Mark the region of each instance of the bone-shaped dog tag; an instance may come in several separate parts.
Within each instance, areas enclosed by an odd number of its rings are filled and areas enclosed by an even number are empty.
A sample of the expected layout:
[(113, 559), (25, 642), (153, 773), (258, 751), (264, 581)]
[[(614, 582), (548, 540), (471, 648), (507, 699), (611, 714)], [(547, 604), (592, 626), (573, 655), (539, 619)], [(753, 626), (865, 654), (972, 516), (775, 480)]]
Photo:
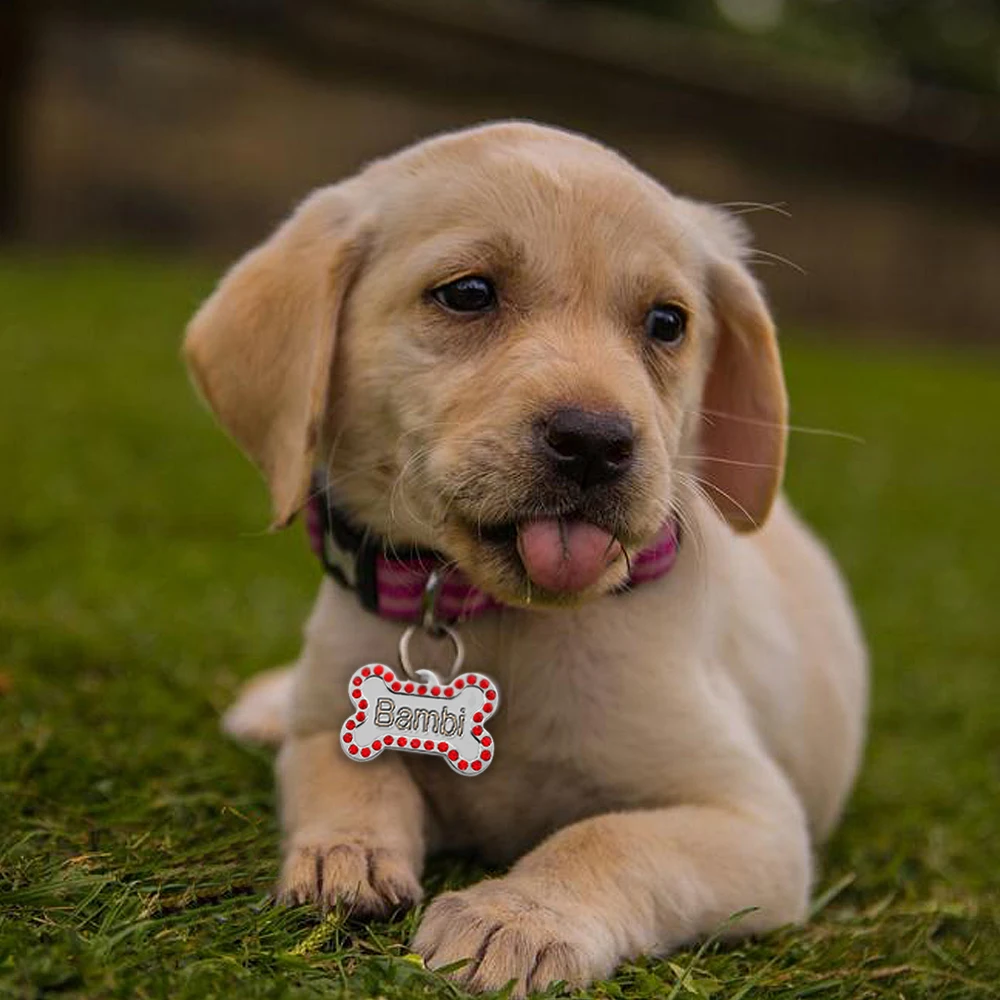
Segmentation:
[(494, 757), (495, 745), (484, 725), (499, 705), (499, 692), (494, 682), (481, 674), (465, 673), (444, 684), (431, 671), (419, 670), (419, 681), (398, 677), (384, 664), (369, 664), (358, 669), (351, 677), (348, 691), (355, 710), (341, 728), (341, 747), (350, 758), (357, 761), (372, 761), (386, 749), (442, 756), (456, 773), (471, 776), (484, 772)]

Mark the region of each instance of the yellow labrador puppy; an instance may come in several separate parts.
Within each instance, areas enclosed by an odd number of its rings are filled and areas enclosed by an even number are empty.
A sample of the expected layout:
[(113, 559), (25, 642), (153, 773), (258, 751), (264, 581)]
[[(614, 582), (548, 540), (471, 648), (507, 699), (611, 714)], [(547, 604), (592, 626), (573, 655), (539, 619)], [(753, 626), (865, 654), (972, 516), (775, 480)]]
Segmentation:
[[(788, 412), (774, 328), (761, 293), (746, 268), (743, 226), (717, 209), (676, 197), (607, 148), (563, 130), (506, 122), (430, 139), (311, 195), (271, 238), (237, 264), (190, 324), (184, 349), (197, 383), (221, 423), (267, 477), (277, 526), (320, 496), (319, 544), (329, 567), (293, 671), (271, 672), (249, 688), (226, 722), (237, 735), (281, 741), (278, 774), (285, 841), (278, 895), (290, 902), (344, 903), (370, 915), (418, 902), (424, 858), (433, 850), (474, 850), (491, 863), (515, 862), (507, 874), (430, 901), (413, 945), (433, 968), (468, 960), (457, 976), (475, 991), (515, 982), (515, 993), (607, 976), (627, 956), (666, 952), (725, 926), (728, 937), (759, 933), (805, 917), (812, 878), (811, 846), (831, 832), (860, 760), (866, 702), (866, 655), (849, 599), (833, 562), (780, 496)], [(466, 669), (490, 676), (501, 693), (479, 774), (450, 767), (447, 754), (387, 750), (368, 762), (350, 755), (351, 677), (365, 663), (396, 667), (401, 634), (429, 598), (436, 622), (452, 622), (467, 652)]]

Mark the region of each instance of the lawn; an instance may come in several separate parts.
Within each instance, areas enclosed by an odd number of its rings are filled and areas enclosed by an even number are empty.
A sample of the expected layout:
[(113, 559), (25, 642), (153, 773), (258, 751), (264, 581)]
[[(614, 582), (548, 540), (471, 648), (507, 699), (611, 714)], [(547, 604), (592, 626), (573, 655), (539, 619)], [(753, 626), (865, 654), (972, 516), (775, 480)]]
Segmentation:
[[(0, 259), (0, 996), (231, 998), (336, 996), (453, 997), (462, 994), (407, 955), (415, 916), (367, 926), (269, 906), (266, 895), (276, 868), (277, 835), (269, 753), (233, 746), (217, 731), (217, 718), (243, 677), (292, 655), (319, 574), (299, 529), (270, 536), (263, 486), (194, 400), (176, 354), (182, 324), (212, 283), (208, 268), (107, 258), (55, 263)], [(1000, 471), (1000, 355), (828, 344), (789, 333), (785, 345), (795, 424), (839, 433), (793, 433), (788, 489), (830, 543), (850, 576), (873, 648), (875, 687), (868, 758), (845, 822), (823, 854), (813, 922), (757, 942), (641, 961), (587, 992), (595, 997), (830, 998), (983, 998), (1000, 994), (1000, 900), (997, 845), (1000, 814), (1000, 552), (996, 537)], [(444, 860), (430, 868), (431, 889), (476, 876), (468, 866)]]

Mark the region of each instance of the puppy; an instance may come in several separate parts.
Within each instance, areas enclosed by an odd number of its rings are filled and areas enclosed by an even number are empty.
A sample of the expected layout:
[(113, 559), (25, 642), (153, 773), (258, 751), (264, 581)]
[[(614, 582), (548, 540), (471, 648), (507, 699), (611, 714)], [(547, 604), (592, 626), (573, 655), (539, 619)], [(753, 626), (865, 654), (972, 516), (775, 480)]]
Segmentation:
[(719, 210), (674, 196), (609, 149), (579, 136), (531, 124), (506, 122), (430, 139), (311, 195), (274, 235), (235, 266), (191, 322), (184, 347), (196, 384), (224, 427), (261, 470), (271, 490), (275, 525), (284, 526), (307, 504), (314, 470), (324, 472), (322, 501), (357, 542), (390, 576), (413, 546), (465, 586), (478, 613), (448, 615), (467, 650), (467, 668), (491, 676), (503, 694), (491, 727), (496, 756), (483, 774), (463, 778), (434, 756), (386, 751), (368, 764), (342, 753), (341, 724), (356, 708), (347, 695), (351, 673), (366, 663), (395, 664), (406, 617), (390, 600), (361, 607), (361, 582), (343, 560), (322, 583), (294, 672), (270, 673), (250, 689), (226, 721), (236, 734), (281, 741), (277, 766), (284, 839), (279, 898), (378, 914), (419, 902), (424, 858), (433, 851), (472, 850), (509, 873), (430, 901), (412, 946), (434, 968), (468, 960), (455, 975), (472, 991), (513, 985), (516, 995), (562, 980), (581, 986), (641, 953), (662, 954), (716, 931), (730, 937), (760, 933), (804, 918), (812, 880), (811, 846), (830, 834), (858, 765), (866, 706), (866, 655), (847, 593), (830, 557), (780, 497), (788, 411), (774, 327), (761, 293), (747, 270), (744, 227)]

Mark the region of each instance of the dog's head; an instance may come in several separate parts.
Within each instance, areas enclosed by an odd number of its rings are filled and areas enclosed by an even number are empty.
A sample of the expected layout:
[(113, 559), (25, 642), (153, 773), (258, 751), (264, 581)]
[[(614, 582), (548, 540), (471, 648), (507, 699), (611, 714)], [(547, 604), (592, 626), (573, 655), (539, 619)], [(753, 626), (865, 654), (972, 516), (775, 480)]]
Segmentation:
[(753, 530), (765, 520), (780, 483), (785, 444), (786, 402), (774, 329), (763, 299), (743, 264), (742, 227), (716, 209), (675, 197), (611, 151), (584, 138), (540, 126), (511, 123), (475, 129), (426, 141), (310, 197), (272, 237), (236, 265), (191, 323), (184, 348), (196, 381), (225, 428), (261, 468), (271, 488), (276, 523), (285, 524), (304, 503), (313, 466), (326, 466), (339, 501), (355, 520), (395, 543), (406, 542), (441, 550), (483, 588), (505, 601), (567, 602), (605, 591), (624, 581), (628, 556), (647, 543), (694, 489), (702, 490), (737, 531)]

